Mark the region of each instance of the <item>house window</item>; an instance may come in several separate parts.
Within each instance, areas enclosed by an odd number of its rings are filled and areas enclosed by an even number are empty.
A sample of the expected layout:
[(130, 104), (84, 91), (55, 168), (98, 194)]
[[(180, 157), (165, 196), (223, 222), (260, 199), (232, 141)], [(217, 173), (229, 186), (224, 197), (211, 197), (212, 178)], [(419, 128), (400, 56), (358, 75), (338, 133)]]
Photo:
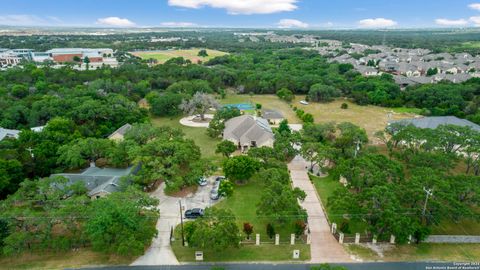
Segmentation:
[(251, 141), (251, 147), (257, 147), (256, 141)]

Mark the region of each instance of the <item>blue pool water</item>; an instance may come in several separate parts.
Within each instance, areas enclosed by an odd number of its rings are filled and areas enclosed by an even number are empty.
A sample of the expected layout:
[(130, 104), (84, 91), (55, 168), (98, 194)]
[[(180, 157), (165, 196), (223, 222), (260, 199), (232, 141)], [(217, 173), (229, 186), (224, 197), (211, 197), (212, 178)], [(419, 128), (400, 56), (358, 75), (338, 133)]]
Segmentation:
[(253, 110), (254, 108), (252, 104), (244, 103), (240, 103), (238, 104), (227, 104), (223, 106), (225, 107), (234, 108), (238, 108), (240, 110)]

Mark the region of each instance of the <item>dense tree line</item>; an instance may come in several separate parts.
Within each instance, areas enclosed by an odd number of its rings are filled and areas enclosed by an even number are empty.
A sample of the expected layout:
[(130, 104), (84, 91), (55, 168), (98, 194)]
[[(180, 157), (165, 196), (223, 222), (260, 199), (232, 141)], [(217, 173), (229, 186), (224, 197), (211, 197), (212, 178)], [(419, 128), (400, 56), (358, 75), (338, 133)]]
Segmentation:
[(125, 256), (136, 256), (143, 254), (145, 247), (149, 245), (153, 237), (156, 233), (155, 224), (158, 218), (158, 213), (155, 209), (158, 201), (131, 187), (102, 199), (92, 200), (86, 196), (85, 187), (78, 184), (68, 186), (65, 179), (61, 177), (47, 178), (38, 181), (24, 181), (18, 191), (7, 199), (0, 202), (0, 208), (2, 215), (0, 219), (0, 255), (16, 255), (23, 252), (66, 251), (73, 248), (90, 247), (100, 252), (113, 253)]
[[(329, 199), (328, 204), (334, 212), (343, 217), (343, 223), (339, 224), (340, 230), (346, 233), (356, 233), (349, 230), (350, 222), (360, 222), (366, 224), (366, 234), (375, 235), (380, 239), (388, 240), (391, 234), (395, 235), (399, 243), (406, 242), (410, 234), (420, 242), (430, 233), (432, 226), (444, 221), (479, 220), (480, 216), (476, 208), (479, 202), (479, 176), (472, 175), (472, 171), (477, 175), (478, 161), (475, 153), (479, 153), (476, 139), (479, 133), (468, 128), (453, 126), (441, 126), (435, 130), (418, 128), (411, 126), (393, 125), (389, 130), (391, 138), (382, 132), (376, 134), (388, 147), (388, 155), (377, 153), (375, 148), (365, 147), (368, 140), (365, 131), (349, 123), (338, 124), (328, 123), (306, 126), (303, 132), (302, 154), (311, 164), (311, 168), (318, 167), (323, 172), (329, 172), (337, 182), (341, 177), (347, 181), (346, 187), (337, 189)], [(434, 190), (434, 195), (425, 207), (425, 188)], [(466, 172), (455, 171), (461, 161), (469, 164)]]

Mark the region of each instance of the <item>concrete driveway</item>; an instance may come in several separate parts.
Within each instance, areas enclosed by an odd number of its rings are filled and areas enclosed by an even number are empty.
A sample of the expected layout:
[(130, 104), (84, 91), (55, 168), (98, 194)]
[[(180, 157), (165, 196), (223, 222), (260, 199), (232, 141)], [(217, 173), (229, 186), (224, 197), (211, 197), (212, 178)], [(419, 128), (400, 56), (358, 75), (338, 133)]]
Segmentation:
[(306, 192), (306, 198), (301, 204), (308, 214), (308, 223), (311, 234), (311, 263), (334, 262), (348, 262), (352, 260), (342, 246), (337, 241), (330, 232), (330, 228), (323, 210), (320, 199), (317, 195), (314, 185), (310, 181), (308, 176), (306, 167), (308, 164), (302, 157), (298, 155), (288, 164), (288, 166), (294, 187), (298, 187)]
[(195, 194), (190, 194), (183, 198), (174, 197), (168, 196), (164, 193), (165, 183), (162, 183), (157, 190), (150, 194), (151, 196), (159, 199), (159, 203), (160, 217), (156, 225), (158, 232), (158, 236), (152, 240), (152, 244), (145, 253), (144, 255), (136, 259), (131, 265), (178, 265), (179, 263), (172, 250), (170, 244), (170, 237), (171, 229), (180, 224), (180, 213), (179, 202), (181, 199), (183, 208), (182, 213), (186, 210), (192, 208), (205, 208), (210, 206), (217, 202), (210, 199), (210, 191), (213, 187), (214, 177), (210, 177), (208, 186), (199, 187)]

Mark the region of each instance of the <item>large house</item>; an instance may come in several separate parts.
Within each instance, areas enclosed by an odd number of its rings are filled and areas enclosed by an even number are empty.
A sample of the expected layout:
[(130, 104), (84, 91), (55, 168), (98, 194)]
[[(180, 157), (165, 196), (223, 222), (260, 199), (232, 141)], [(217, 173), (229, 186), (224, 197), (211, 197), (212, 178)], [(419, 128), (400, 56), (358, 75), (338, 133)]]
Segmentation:
[(223, 139), (233, 142), (241, 151), (246, 151), (250, 148), (255, 147), (261, 147), (265, 146), (269, 147), (273, 147), (274, 139), (274, 135), (268, 122), (266, 119), (249, 115), (243, 115), (230, 119), (225, 122), (225, 128), (223, 132)]
[(131, 167), (123, 169), (111, 168), (106, 168), (90, 167), (81, 173), (66, 173), (54, 174), (50, 176), (59, 176), (64, 177), (68, 179), (67, 185), (72, 185), (78, 182), (82, 182), (85, 186), (88, 192), (88, 196), (93, 199), (101, 198), (111, 193), (119, 191), (121, 183), (122, 178), (127, 176), (136, 174), (141, 166)]
[(422, 128), (435, 129), (442, 125), (454, 125), (464, 127), (469, 127), (476, 131), (480, 131), (480, 126), (474, 123), (467, 120), (458, 118), (454, 116), (439, 116), (435, 117), (427, 117), (408, 119), (390, 121), (387, 126), (390, 126), (393, 124), (412, 125), (418, 128)]

